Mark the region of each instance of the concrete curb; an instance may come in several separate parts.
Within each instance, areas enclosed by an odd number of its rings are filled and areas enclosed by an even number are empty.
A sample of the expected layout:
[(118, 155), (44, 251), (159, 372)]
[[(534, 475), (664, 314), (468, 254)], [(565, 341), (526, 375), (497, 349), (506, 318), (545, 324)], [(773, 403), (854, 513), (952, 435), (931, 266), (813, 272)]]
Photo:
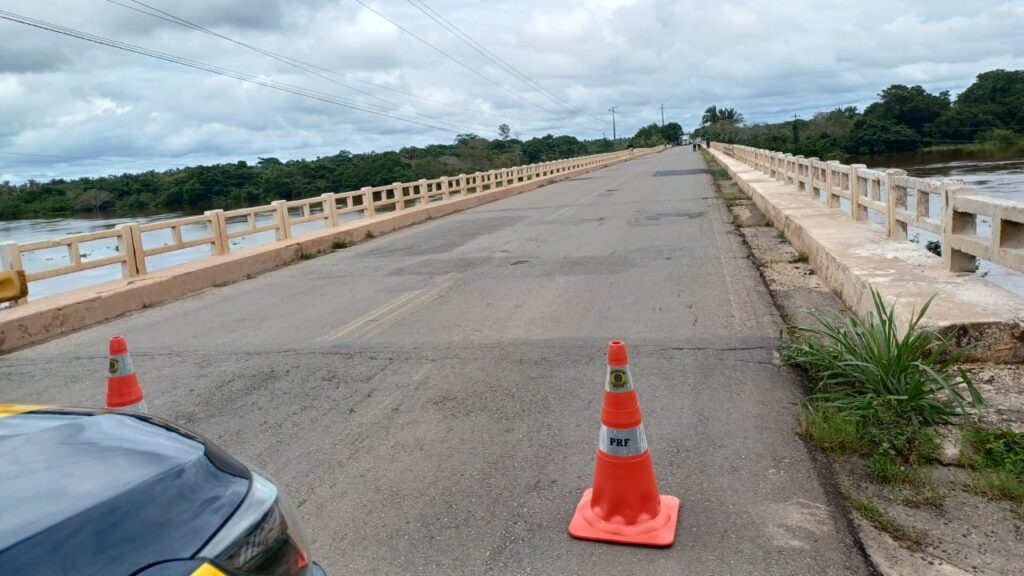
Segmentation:
[(888, 305), (893, 305), (902, 325), (934, 295), (934, 300), (924, 322), (951, 335), (957, 346), (967, 350), (966, 360), (1006, 363), (1024, 363), (1024, 299), (971, 273), (955, 273), (944, 270), (941, 259), (910, 243), (888, 240), (882, 231), (866, 223), (853, 221), (841, 212), (810, 198), (795, 187), (773, 179), (758, 170), (713, 149), (711, 154), (795, 248), (807, 254), (810, 263), (823, 282), (853, 312), (860, 314), (872, 310), (870, 288), (878, 290)]
[(343, 241), (352, 244), (365, 240), (368, 234), (378, 236), (426, 221), (506, 198), (611, 166), (650, 155), (639, 156), (519, 184), (391, 213), (263, 246), (255, 247), (149, 273), (143, 276), (111, 282), (55, 296), (0, 312), (0, 355), (112, 319), (127, 313), (186, 296), (213, 287), (228, 284), (266, 272), (299, 260), (305, 255), (330, 251), (334, 242)]

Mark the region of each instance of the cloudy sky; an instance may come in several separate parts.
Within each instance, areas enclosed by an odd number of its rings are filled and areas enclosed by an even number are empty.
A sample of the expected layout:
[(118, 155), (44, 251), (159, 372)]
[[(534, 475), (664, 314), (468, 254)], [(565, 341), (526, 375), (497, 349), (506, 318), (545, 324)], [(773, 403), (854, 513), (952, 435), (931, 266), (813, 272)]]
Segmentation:
[[(284, 90), (218, 75), (0, 19), (0, 180), (16, 181), (134, 171), (271, 156), (285, 159), (447, 142), (467, 131), (495, 138), (497, 124), (507, 122), (518, 137), (568, 133), (584, 139), (611, 135), (609, 107), (617, 106), (618, 135), (630, 135), (640, 126), (658, 120), (664, 103), (666, 119), (693, 129), (708, 104), (738, 108), (750, 122), (778, 120), (844, 105), (864, 105), (889, 83), (921, 84), (930, 90), (962, 91), (979, 72), (995, 68), (1024, 69), (1024, 3), (1020, 0), (859, 0), (732, 0), (523, 0), (509, 1), (421, 0), (337, 0), (144, 0), (146, 4), (260, 51), (144, 13), (150, 9), (131, 0), (0, 0), (0, 16), (23, 17), (189, 61)], [(527, 77), (520, 78), (480, 55), (427, 15), (432, 10)], [(410, 32), (457, 60), (453, 61), (417, 39)], [(347, 108), (355, 106), (402, 119)]]

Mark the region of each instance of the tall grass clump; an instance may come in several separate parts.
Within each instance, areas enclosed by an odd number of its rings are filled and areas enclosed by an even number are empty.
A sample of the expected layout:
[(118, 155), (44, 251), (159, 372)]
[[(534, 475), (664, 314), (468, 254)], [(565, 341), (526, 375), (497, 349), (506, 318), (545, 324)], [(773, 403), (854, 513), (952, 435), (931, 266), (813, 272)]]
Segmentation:
[(791, 331), (792, 341), (783, 353), (787, 361), (806, 370), (812, 381), (813, 391), (804, 404), (809, 413), (819, 412), (850, 422), (882, 470), (888, 468), (878, 458), (914, 465), (932, 456), (938, 445), (934, 426), (950, 423), (980, 406), (983, 399), (964, 370), (956, 365), (964, 353), (955, 349), (948, 339), (933, 329), (920, 325), (930, 306), (931, 299), (911, 318), (905, 330), (900, 330), (896, 321), (894, 307), (886, 307), (879, 293), (872, 288), (873, 312), (858, 316), (816, 313), (817, 327), (796, 327)]

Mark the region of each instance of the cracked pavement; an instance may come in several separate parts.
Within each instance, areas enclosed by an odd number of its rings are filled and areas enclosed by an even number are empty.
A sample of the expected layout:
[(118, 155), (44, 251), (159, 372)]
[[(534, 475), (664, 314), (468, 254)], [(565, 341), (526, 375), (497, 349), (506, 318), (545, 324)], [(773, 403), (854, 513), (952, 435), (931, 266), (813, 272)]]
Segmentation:
[[(781, 321), (723, 206), (714, 198), (699, 154), (677, 148), (411, 228), (229, 286), (216, 288), (0, 358), (0, 398), (9, 401), (101, 406), (104, 394), (107, 338), (125, 334), (151, 410), (203, 433), (276, 479), (299, 509), (317, 560), (332, 574), (867, 574), (868, 569), (811, 456), (795, 433), (799, 385), (789, 372), (773, 363)], [(608, 340), (626, 340), (661, 490), (683, 500), (676, 546), (657, 550), (572, 540), (566, 530), (577, 500), (591, 481)]]

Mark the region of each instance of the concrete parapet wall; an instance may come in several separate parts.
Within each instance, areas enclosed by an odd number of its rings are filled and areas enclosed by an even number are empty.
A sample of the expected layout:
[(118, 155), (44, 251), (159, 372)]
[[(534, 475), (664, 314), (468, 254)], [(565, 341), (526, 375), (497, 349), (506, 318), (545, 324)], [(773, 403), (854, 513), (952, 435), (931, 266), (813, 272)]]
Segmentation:
[(873, 171), (864, 165), (844, 165), (837, 161), (826, 161), (745, 146), (715, 143), (713, 147), (777, 180), (791, 184), (811, 198), (823, 201), (828, 207), (837, 208), (848, 203), (847, 216), (858, 221), (868, 220), (871, 211), (880, 215), (884, 223), (886, 238), (907, 241), (911, 230), (933, 235), (941, 241), (944, 266), (952, 272), (975, 272), (979, 258), (1024, 273), (1024, 202), (988, 197), (959, 180), (910, 177), (902, 170)]
[(662, 150), (658, 148), (619, 155), (569, 170), (559, 170), (527, 181), (378, 215), (293, 238), (285, 238), (270, 244), (236, 251), (63, 294), (0, 311), (0, 354), (5, 353), (111, 319), (126, 313), (185, 296), (205, 289), (238, 281), (299, 260), (305, 255), (330, 251), (335, 242), (357, 243), (371, 235), (376, 236), (518, 194)]
[(872, 311), (870, 288), (877, 289), (887, 303), (894, 306), (902, 325), (930, 298), (935, 297), (924, 323), (950, 333), (959, 347), (967, 348), (969, 360), (1024, 363), (1024, 299), (973, 274), (950, 271), (944, 260), (908, 242), (891, 239), (885, 229), (852, 219), (848, 214), (819, 201), (791, 182), (778, 179), (717, 149), (710, 152), (796, 249), (807, 254), (810, 263), (823, 282), (855, 313)]

